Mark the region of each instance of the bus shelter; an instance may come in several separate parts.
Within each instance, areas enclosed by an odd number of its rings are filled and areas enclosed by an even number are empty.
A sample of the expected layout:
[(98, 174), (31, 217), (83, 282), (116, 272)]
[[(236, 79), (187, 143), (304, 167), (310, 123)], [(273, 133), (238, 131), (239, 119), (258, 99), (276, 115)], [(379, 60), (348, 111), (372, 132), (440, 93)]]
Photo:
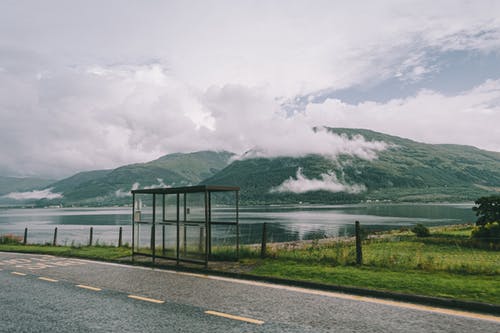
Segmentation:
[(239, 259), (239, 187), (203, 185), (185, 187), (141, 189), (132, 191), (133, 204), (132, 217), (132, 256), (138, 255), (151, 256), (154, 264), (156, 258), (175, 260), (177, 264), (181, 262), (187, 262), (203, 264), (207, 267), (209, 260), (217, 257)]

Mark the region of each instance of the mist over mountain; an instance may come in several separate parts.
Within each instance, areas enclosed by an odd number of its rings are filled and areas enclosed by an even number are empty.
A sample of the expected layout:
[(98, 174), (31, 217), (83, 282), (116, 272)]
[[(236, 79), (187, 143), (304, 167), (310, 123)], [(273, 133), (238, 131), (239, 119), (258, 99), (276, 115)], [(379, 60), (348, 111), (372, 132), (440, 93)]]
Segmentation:
[[(137, 188), (170, 187), (204, 184), (241, 186), (241, 204), (318, 203), (329, 204), (367, 201), (418, 202), (459, 202), (475, 200), (479, 196), (500, 192), (500, 153), (487, 151), (469, 146), (446, 144), (425, 144), (403, 138), (363, 129), (329, 128), (326, 131), (341, 137), (343, 142), (366, 142), (362, 145), (353, 145), (353, 150), (343, 149), (341, 154), (267, 157), (260, 152), (250, 151), (239, 157), (227, 151), (218, 152), (208, 151), (169, 154), (150, 162), (127, 165), (115, 169), (84, 172), (50, 184), (43, 183), (44, 187), (37, 184), (32, 188), (16, 187), (17, 194), (3, 194), (3, 199), (26, 201), (42, 206), (51, 204), (74, 205), (103, 205), (130, 204), (130, 191)], [(355, 149), (365, 149), (372, 146), (377, 148), (376, 152)]]
[(402, 138), (362, 129), (330, 128), (330, 132), (343, 135), (351, 138), (361, 135), (367, 141), (378, 141), (387, 143), (387, 149), (379, 152), (376, 159), (364, 159), (357, 156), (342, 154), (333, 159), (319, 155), (311, 155), (299, 158), (280, 157), (276, 158), (255, 158), (236, 161), (212, 177), (204, 181), (208, 184), (235, 185), (241, 186), (241, 200), (247, 203), (293, 203), (299, 202), (322, 203), (357, 202), (365, 200), (414, 201), (471, 201), (479, 196), (500, 191), (500, 153), (485, 151), (469, 146), (445, 144), (441, 145), (425, 144)]
[(60, 204), (65, 205), (106, 205), (129, 204), (131, 199), (131, 190), (137, 188), (170, 187), (196, 185), (204, 179), (213, 175), (227, 165), (233, 154), (228, 152), (201, 151), (183, 154), (179, 153), (167, 155), (153, 161), (128, 165), (110, 170), (99, 170), (83, 172), (45, 186), (44, 191), (25, 192), (24, 195), (32, 194), (28, 200), (33, 204), (42, 206)]
[(16, 177), (6, 177), (0, 176), (0, 196), (13, 192), (19, 192), (38, 189), (41, 189), (55, 181), (52, 179), (45, 179), (29, 177), (24, 178)]

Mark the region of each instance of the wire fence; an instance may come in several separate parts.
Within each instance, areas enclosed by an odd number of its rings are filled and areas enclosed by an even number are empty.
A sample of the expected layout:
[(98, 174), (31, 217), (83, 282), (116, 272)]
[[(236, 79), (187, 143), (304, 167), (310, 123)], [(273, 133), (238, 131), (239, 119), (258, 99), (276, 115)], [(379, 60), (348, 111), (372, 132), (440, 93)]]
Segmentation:
[(113, 246), (129, 246), (131, 243), (131, 226), (118, 226), (112, 228), (108, 226), (85, 226), (59, 225), (52, 228), (48, 228), (44, 226), (27, 227), (23, 229), (17, 229), (12, 232), (1, 232), (0, 237), (7, 239), (11, 239), (15, 242), (24, 244), (41, 245), (66, 246), (90, 246), (94, 245)]
[[(283, 234), (282, 230), (274, 228), (273, 223), (262, 223), (252, 225), (240, 224), (240, 258), (271, 258), (310, 264), (347, 265), (366, 265), (374, 267), (448, 272), (453, 273), (486, 274), (491, 275), (500, 274), (500, 237), (486, 237), (482, 239), (475, 239), (470, 236), (471, 225), (457, 225), (447, 228), (431, 228), (430, 234), (424, 237), (417, 237), (409, 230), (396, 230), (389, 232), (370, 232), (362, 227), (358, 229), (353, 225), (354, 235), (346, 229), (342, 234), (338, 229), (333, 237), (326, 232), (297, 235), (291, 234)], [(18, 243), (75, 246), (103, 245), (112, 246), (130, 246), (132, 239), (132, 231), (130, 226), (66, 226), (62, 225), (51, 228), (30, 227), (9, 233), (0, 232), (0, 243), (11, 241)], [(235, 231), (228, 227), (220, 228), (215, 227), (212, 236), (211, 256), (218, 257), (236, 244)], [(190, 232), (187, 228), (184, 234), (181, 230), (184, 252), (188, 245), (194, 248), (203, 248), (203, 231)], [(151, 233), (146, 232), (140, 235), (139, 242), (151, 247)], [(165, 245), (173, 241), (174, 233), (170, 230), (164, 236)], [(155, 243), (155, 246), (162, 247), (161, 243)], [(160, 234), (165, 231), (158, 229)]]

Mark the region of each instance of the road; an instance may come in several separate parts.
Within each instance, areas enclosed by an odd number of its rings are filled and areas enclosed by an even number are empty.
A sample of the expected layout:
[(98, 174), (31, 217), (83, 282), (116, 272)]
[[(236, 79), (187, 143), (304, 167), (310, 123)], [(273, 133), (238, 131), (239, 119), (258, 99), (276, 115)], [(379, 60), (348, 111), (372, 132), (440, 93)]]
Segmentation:
[(500, 317), (481, 315), (363, 297), (219, 277), (83, 260), (38, 255), (6, 253), (0, 252), (0, 332), (275, 332), (413, 332), (500, 332)]

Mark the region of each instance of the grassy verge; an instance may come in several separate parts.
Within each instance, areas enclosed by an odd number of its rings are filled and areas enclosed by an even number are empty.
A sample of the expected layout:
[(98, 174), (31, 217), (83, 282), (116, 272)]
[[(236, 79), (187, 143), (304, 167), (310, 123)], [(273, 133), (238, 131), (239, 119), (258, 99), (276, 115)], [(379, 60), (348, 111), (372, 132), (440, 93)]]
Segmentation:
[[(431, 228), (431, 237), (417, 237), (409, 231), (396, 231), (379, 234), (363, 242), (363, 257), (364, 265), (359, 267), (355, 265), (355, 247), (353, 241), (327, 240), (268, 245), (268, 258), (260, 259), (259, 247), (245, 246), (241, 248), (240, 262), (233, 265), (221, 265), (213, 264), (212, 268), (256, 275), (372, 289), (490, 303), (500, 305), (500, 252), (497, 248), (471, 241), (470, 234), (472, 226), (460, 226)], [(109, 246), (78, 247), (16, 244), (16, 239), (0, 244), (0, 251), (8, 251), (38, 253), (105, 260), (117, 260), (131, 255), (131, 248), (120, 248)], [(232, 256), (234, 249), (222, 248), (214, 248), (214, 254), (221, 258)]]
[(110, 260), (116, 260), (131, 255), (131, 249), (123, 247), (103, 246), (85, 246), (79, 247), (61, 246), (39, 245), (4, 244), (0, 244), (0, 251), (43, 254), (56, 255), (70, 257), (75, 257), (91, 259)]
[(438, 272), (408, 271), (397, 271), (372, 267), (338, 266), (299, 263), (291, 261), (283, 261), (272, 259), (265, 259), (253, 264), (254, 268), (248, 273), (263, 276), (269, 276), (295, 280), (309, 281), (330, 284), (399, 292), (409, 294), (414, 294), (490, 303), (495, 304), (500, 304), (500, 282), (497, 276), (471, 275), (466, 275)]
[(488, 244), (477, 243), (469, 237), (473, 226), (467, 225), (453, 226), (431, 228), (431, 237), (417, 237), (409, 231), (396, 231), (381, 233), (363, 242), (363, 266), (359, 267), (355, 265), (355, 245), (353, 241), (326, 240), (307, 242), (296, 242), (268, 246), (267, 259), (259, 259), (259, 248), (244, 248), (242, 252), (243, 262), (250, 274), (347, 286), (367, 288), (405, 293), (500, 304), (500, 252), (497, 247), (493, 247)]

